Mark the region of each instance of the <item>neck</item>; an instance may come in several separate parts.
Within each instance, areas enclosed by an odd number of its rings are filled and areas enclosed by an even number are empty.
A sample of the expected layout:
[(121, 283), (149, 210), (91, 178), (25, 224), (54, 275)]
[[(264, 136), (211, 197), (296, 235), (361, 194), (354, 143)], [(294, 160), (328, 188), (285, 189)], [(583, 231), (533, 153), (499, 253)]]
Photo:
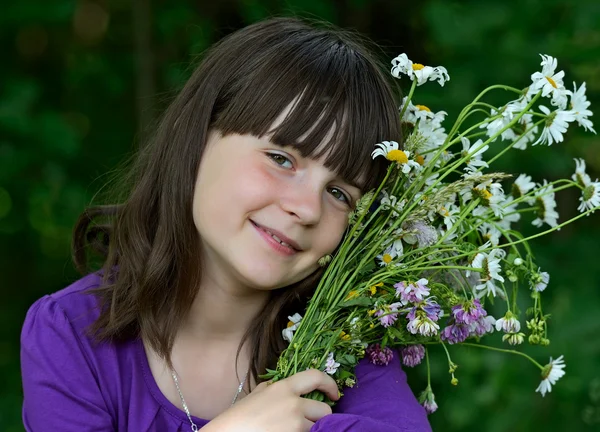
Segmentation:
[(237, 286), (229, 281), (220, 281), (206, 274), (191, 308), (190, 313), (181, 330), (182, 336), (189, 337), (198, 342), (205, 344), (225, 344), (234, 343), (238, 344), (245, 333), (269, 299), (270, 295), (269, 291), (264, 291)]

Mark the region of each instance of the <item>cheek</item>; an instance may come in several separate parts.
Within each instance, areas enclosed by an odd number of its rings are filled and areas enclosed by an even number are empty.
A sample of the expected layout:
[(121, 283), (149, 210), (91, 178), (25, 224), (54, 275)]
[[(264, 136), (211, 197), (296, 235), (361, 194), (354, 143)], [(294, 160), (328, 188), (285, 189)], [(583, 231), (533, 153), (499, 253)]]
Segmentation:
[(219, 221), (217, 225), (224, 228), (231, 229), (244, 223), (246, 215), (268, 205), (274, 201), (281, 186), (281, 180), (269, 174), (268, 170), (255, 160), (243, 159), (236, 161), (222, 161), (209, 164), (205, 167), (201, 167), (202, 171), (196, 183), (196, 190), (194, 196), (194, 218), (198, 224), (203, 225), (202, 221)]
[(324, 217), (317, 236), (319, 253), (323, 255), (329, 254), (334, 251), (341, 241), (347, 228), (347, 214), (336, 209)]

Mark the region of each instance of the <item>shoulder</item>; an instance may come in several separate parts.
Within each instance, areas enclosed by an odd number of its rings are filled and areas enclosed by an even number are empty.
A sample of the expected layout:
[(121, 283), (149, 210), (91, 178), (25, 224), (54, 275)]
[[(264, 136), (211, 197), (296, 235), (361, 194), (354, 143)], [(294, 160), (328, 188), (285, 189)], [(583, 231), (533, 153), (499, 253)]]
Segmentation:
[(40, 298), (32, 304), (27, 312), (21, 331), (21, 359), (24, 367), (31, 363), (36, 364), (41, 358), (57, 367), (66, 366), (71, 368), (71, 372), (75, 372), (74, 368), (85, 369), (94, 373), (103, 362), (110, 361), (114, 358), (114, 347), (107, 343), (96, 344), (93, 337), (88, 334), (88, 327), (94, 323), (100, 314), (100, 303), (95, 295), (90, 293), (91, 289), (100, 287), (102, 283), (102, 275), (98, 273), (92, 273), (80, 279), (63, 289)]
[(82, 329), (96, 320), (100, 313), (98, 300), (96, 296), (90, 294), (90, 290), (101, 286), (102, 282), (102, 275), (99, 273), (90, 273), (65, 288), (51, 294), (45, 295), (32, 304), (27, 313), (25, 321), (25, 326), (32, 324), (38, 320), (53, 320), (56, 325), (67, 324), (61, 315), (74, 327)]
[[(143, 347), (138, 339), (122, 342), (107, 342), (97, 343), (88, 331), (89, 325), (94, 323), (100, 313), (100, 301), (89, 291), (102, 285), (102, 274), (92, 273), (78, 280), (61, 290), (38, 299), (28, 310), (21, 333), (21, 367), (24, 398), (23, 407), (23, 418), (28, 430), (59, 430), (63, 431), (88, 430), (133, 430), (130, 426), (135, 424), (136, 430), (160, 430), (150, 426), (158, 421), (166, 421), (163, 416), (156, 417), (161, 408), (147, 393), (145, 380), (141, 365)], [(79, 422), (85, 418), (85, 427)]]
[[(101, 272), (95, 272), (87, 275), (72, 283), (65, 288), (40, 298), (32, 304), (27, 312), (21, 331), (21, 349), (22, 353), (51, 355), (57, 363), (63, 362), (100, 373), (105, 372), (104, 369), (126, 357), (133, 357), (135, 353), (135, 341), (119, 343), (107, 341), (98, 343), (90, 331), (90, 327), (99, 317), (101, 310), (101, 304), (98, 297), (92, 290), (101, 287), (103, 282)], [(73, 356), (79, 357), (84, 362), (74, 363)]]

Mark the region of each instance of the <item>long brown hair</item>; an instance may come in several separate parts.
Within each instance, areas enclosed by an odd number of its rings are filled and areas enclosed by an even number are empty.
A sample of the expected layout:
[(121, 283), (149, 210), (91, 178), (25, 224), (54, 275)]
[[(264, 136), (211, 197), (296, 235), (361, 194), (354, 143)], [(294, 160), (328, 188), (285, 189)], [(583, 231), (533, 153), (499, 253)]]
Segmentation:
[[(189, 312), (202, 276), (199, 238), (192, 217), (193, 188), (210, 129), (218, 130), (224, 135), (234, 133), (261, 136), (269, 135), (274, 143), (293, 146), (305, 157), (320, 157), (321, 148), (327, 151), (326, 165), (350, 181), (363, 178), (362, 191), (370, 190), (382, 180), (386, 167), (384, 161), (373, 161), (370, 155), (375, 143), (385, 140), (401, 141), (397, 102), (383, 70), (357, 37), (330, 25), (322, 26), (292, 18), (274, 18), (248, 26), (229, 35), (209, 49), (182, 90), (167, 109), (151, 141), (136, 154), (121, 187), (124, 192), (117, 204), (90, 207), (82, 213), (74, 229), (72, 251), (74, 264), (82, 274), (88, 273), (88, 251), (97, 251), (102, 261), (103, 285), (92, 292), (100, 298), (101, 314), (90, 330), (97, 340), (121, 341), (142, 336), (171, 367), (171, 349), (180, 324)], [(274, 368), (279, 354), (286, 347), (281, 333), (289, 315), (303, 310), (323, 271), (318, 270), (299, 283), (270, 292), (271, 298), (247, 331), (241, 344), (249, 340), (252, 348), (251, 373), (256, 382), (267, 367)], [(293, 107), (283, 122), (274, 130), (270, 129), (277, 117), (292, 103)]]

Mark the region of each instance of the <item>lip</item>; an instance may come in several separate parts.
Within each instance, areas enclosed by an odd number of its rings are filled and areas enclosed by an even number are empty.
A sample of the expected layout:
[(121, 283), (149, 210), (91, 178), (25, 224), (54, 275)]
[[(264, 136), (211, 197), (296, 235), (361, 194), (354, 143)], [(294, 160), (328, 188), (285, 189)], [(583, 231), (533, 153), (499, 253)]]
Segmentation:
[[(252, 220), (249, 220), (260, 233), (265, 235), (266, 239), (273, 243), (272, 245), (286, 250), (286, 251), (294, 253), (302, 250), (298, 243), (286, 236), (282, 233), (276, 230), (266, 226), (261, 225), (257, 223)], [(291, 248), (282, 245), (274, 239), (266, 231), (271, 233), (276, 236), (284, 242), (291, 246)]]

